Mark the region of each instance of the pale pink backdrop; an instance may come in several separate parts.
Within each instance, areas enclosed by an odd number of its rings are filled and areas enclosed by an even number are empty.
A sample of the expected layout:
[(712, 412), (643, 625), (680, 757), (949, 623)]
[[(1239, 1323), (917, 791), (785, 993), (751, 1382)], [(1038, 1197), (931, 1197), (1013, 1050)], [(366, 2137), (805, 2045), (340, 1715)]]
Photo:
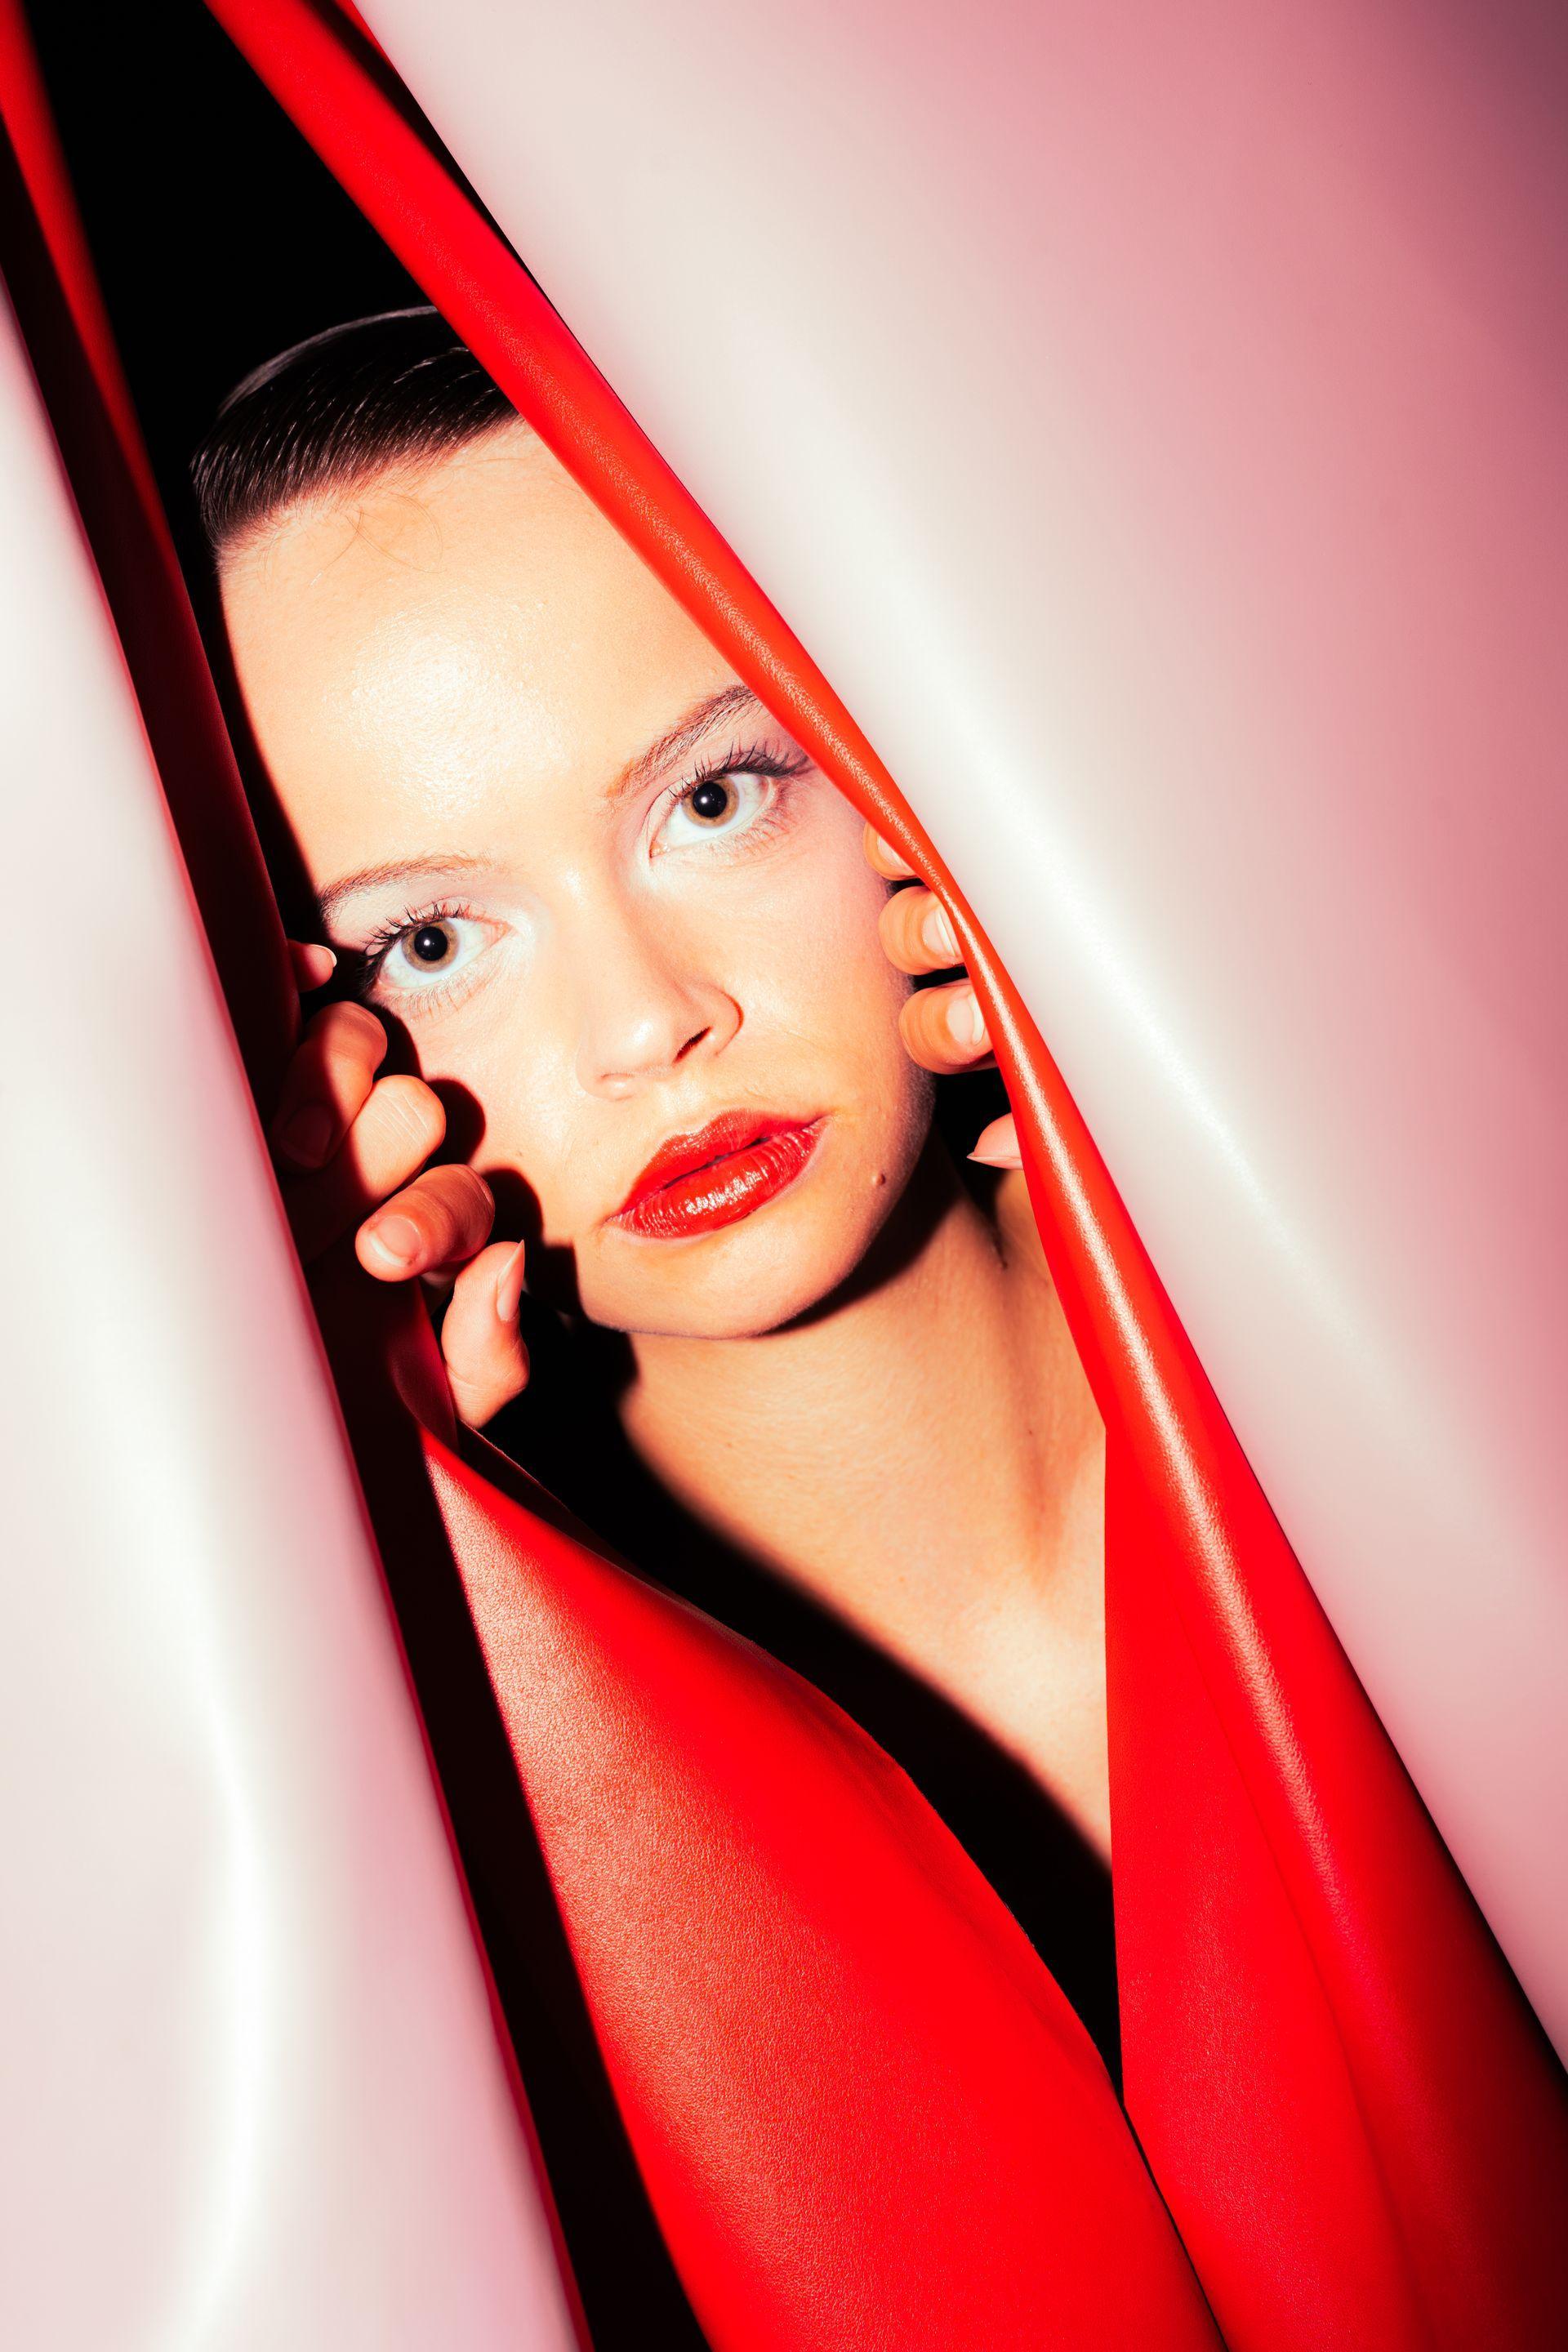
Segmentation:
[(1568, 2048), (1568, 1751), (1562, 1697), (1568, 1628), (1564, 924), (1568, 579), (1568, 19), (1548, 5), (1321, 0), (932, 5), (645, 0), (364, 0), (370, 26), (565, 320), (826, 670), (919, 813), (1031, 1004), (1306, 1570), (1530, 1995)]

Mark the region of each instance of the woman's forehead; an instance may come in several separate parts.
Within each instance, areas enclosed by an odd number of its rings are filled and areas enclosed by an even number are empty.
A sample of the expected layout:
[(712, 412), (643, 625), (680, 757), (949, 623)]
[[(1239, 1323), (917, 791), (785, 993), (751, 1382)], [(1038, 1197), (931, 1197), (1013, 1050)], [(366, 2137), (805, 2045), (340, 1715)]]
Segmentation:
[(388, 475), (289, 515), (226, 568), (223, 593), (237, 674), (252, 726), (276, 789), (304, 838), (374, 819), (378, 830), (477, 812), (494, 792), (606, 783), (700, 698), (731, 678), (722, 659), (534, 437), (503, 431), (444, 461)]

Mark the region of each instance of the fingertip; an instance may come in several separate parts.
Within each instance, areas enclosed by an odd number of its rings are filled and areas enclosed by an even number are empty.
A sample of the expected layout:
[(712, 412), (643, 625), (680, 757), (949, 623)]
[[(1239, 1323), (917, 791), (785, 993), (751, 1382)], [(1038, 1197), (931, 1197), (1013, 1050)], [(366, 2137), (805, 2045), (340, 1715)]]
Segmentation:
[(968, 1157), (973, 1160), (987, 1166), (1001, 1168), (1022, 1168), (1022, 1155), (1016, 1134), (1016, 1118), (1010, 1113), (992, 1122), (984, 1129)]
[(951, 918), (945, 908), (933, 894), (922, 912), (920, 929), (921, 941), (936, 970), (944, 969), (962, 961), (962, 948)]
[(460, 1276), (441, 1333), (442, 1350), (453, 1400), (461, 1419), (474, 1428), (483, 1427), (500, 1409), (528, 1388), (531, 1371), (529, 1353), (515, 1318), (521, 1289), (522, 1246), (497, 1244), (470, 1263)]
[(321, 1103), (306, 1103), (298, 1108), (279, 1126), (272, 1139), (275, 1154), (297, 1173), (310, 1173), (321, 1169), (331, 1155), (336, 1139), (337, 1123), (331, 1108)]
[(495, 1310), (499, 1320), (509, 1325), (514, 1323), (519, 1315), (526, 1269), (526, 1245), (520, 1241), (499, 1271), (495, 1297)]
[(289, 940), (288, 945), (295, 982), (301, 993), (310, 992), (325, 985), (336, 969), (338, 959), (334, 950), (323, 944)]
[(868, 861), (876, 872), (885, 878), (898, 880), (912, 878), (916, 871), (868, 821), (863, 832), (863, 846)]
[(425, 1237), (412, 1218), (396, 1212), (374, 1219), (361, 1227), (356, 1237), (356, 1254), (366, 1271), (384, 1280), (404, 1280), (422, 1271), (427, 1257)]
[(966, 982), (957, 982), (947, 992), (943, 1016), (947, 1031), (955, 1050), (963, 1057), (972, 1057), (986, 1048), (989, 1042), (984, 1013), (973, 986)]

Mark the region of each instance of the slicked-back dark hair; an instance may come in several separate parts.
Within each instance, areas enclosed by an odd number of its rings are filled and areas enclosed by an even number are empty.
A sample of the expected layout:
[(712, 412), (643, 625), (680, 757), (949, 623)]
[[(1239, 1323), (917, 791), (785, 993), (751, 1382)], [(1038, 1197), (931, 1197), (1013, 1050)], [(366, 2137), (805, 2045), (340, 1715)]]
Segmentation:
[(434, 308), (423, 307), (377, 314), (339, 325), (305, 340), (255, 370), (228, 394), (193, 460), (192, 472), (200, 517), (214, 556), (222, 556), (289, 507), (310, 497), (344, 490), (397, 465), (449, 454), (516, 416), (512, 405)]

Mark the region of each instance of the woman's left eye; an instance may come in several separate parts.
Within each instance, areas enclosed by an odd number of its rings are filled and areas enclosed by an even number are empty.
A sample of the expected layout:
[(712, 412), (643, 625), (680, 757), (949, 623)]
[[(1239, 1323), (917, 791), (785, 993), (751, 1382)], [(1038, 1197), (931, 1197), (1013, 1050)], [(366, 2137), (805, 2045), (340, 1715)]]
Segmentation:
[(738, 768), (722, 773), (703, 776), (676, 794), (652, 844), (656, 853), (689, 848), (717, 838), (731, 841), (748, 832), (770, 812), (780, 793), (778, 775)]

